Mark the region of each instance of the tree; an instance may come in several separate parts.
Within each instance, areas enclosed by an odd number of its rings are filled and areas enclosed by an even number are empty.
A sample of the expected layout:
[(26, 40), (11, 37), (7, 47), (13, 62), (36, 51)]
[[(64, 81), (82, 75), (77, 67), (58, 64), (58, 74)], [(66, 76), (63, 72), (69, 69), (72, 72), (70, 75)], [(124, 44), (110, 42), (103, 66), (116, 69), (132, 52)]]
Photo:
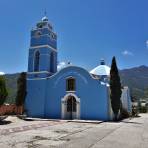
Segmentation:
[(111, 93), (110, 91), (110, 96), (112, 108), (113, 111), (115, 116), (114, 120), (117, 121), (118, 115), (121, 105), (121, 100), (120, 100), (122, 92), (121, 87), (120, 77), (119, 75), (117, 66), (115, 57), (113, 57), (111, 66), (110, 75), (110, 89)]
[(27, 94), (26, 91), (26, 73), (24, 72), (22, 72), (19, 77), (17, 81), (17, 90), (16, 101), (16, 105), (19, 106), (23, 105), (25, 100), (26, 94)]
[(5, 77), (4, 76), (0, 76), (0, 105), (2, 105), (5, 101), (8, 95), (8, 90), (7, 92), (5, 81)]

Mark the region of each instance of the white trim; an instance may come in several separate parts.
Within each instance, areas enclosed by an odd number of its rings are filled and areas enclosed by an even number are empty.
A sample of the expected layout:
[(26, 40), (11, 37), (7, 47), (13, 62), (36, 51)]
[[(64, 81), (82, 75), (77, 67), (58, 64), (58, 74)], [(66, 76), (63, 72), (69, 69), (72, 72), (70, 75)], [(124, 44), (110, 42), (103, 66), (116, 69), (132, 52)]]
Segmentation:
[[(41, 57), (42, 55), (45, 56), (43, 55), (50, 56), (50, 54), (40, 53)], [(32, 58), (34, 56), (30, 55), (29, 58)], [(37, 50), (39, 50), (38, 48)]]
[(46, 28), (47, 29), (50, 31), (52, 30), (50, 29), (49, 28), (45, 26), (44, 28), (32, 28), (31, 31), (42, 30)]
[(50, 58), (50, 54), (43, 54), (43, 53), (39, 55), (44, 56), (49, 56)]
[(76, 108), (77, 106), (76, 113), (76, 119), (80, 119), (80, 98), (79, 98), (73, 93), (69, 93), (67, 94), (62, 98), (61, 99), (61, 117), (62, 119), (66, 119), (66, 115), (67, 111), (66, 112), (67, 106), (66, 107), (67, 103), (66, 105), (67, 101), (67, 100), (69, 96), (73, 96), (76, 100), (77, 105)]
[(54, 48), (49, 45), (40, 45), (38, 46), (30, 46), (29, 50), (30, 49), (43, 48), (50, 48), (54, 51), (57, 52), (57, 49)]
[(47, 80), (47, 78), (27, 78), (27, 80)]
[(69, 93), (65, 95), (62, 99), (62, 101), (67, 101), (68, 97), (71, 96), (75, 97), (77, 102), (81, 103), (80, 102), (80, 98), (79, 98), (73, 93)]
[(32, 74), (45, 73), (51, 73), (47, 71), (39, 71), (37, 72), (27, 72), (27, 74)]
[(65, 91), (68, 93), (75, 93), (77, 91)]

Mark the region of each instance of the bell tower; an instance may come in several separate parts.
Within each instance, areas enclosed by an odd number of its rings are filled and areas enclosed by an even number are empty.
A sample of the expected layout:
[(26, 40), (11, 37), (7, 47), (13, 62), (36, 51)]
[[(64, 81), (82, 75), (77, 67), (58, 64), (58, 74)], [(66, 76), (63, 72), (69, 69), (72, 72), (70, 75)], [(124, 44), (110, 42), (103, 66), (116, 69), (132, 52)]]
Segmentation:
[(50, 24), (47, 17), (43, 17), (41, 21), (36, 24), (36, 27), (31, 30), (31, 36), (29, 52), (28, 65), (28, 78), (45, 78), (52, 75), (57, 72), (57, 36), (53, 29), (52, 25)]

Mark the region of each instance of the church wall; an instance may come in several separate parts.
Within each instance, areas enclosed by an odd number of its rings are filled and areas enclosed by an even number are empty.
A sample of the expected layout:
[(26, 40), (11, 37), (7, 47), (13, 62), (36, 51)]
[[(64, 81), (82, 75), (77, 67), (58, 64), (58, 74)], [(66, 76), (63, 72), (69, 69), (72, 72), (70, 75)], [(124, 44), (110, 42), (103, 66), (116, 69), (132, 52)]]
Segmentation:
[(74, 92), (80, 100), (80, 118), (83, 119), (105, 120), (106, 120), (110, 117), (108, 117), (109, 113), (108, 108), (108, 95), (107, 88), (105, 85), (101, 85), (99, 81), (94, 79), (90, 76), (88, 72), (81, 68), (71, 66), (62, 70), (58, 73), (53, 76), (50, 77), (47, 81), (47, 85), (46, 92), (47, 92), (46, 96), (45, 111), (46, 117), (51, 118), (61, 118), (61, 100), (68, 92), (66, 92), (66, 78), (70, 77), (71, 76), (75, 78), (76, 80), (76, 91)]
[(27, 80), (27, 94), (25, 102), (25, 108), (27, 109), (26, 111), (28, 116), (33, 117), (44, 117), (44, 112), (45, 100), (45, 96), (46, 80), (44, 79), (33, 79), (31, 80)]
[[(104, 86), (103, 86), (96, 82), (92, 81), (91, 82), (90, 80), (89, 85), (86, 89), (85, 87), (85, 93), (84, 95), (81, 91), (80, 93), (81, 89), (77, 92), (81, 95), (82, 100), (81, 98), (81, 115), (83, 119), (97, 119), (106, 120), (108, 118), (107, 115), (108, 111), (106, 110), (108, 109), (107, 102), (107, 88)], [(81, 86), (82, 85), (78, 86), (81, 87)]]

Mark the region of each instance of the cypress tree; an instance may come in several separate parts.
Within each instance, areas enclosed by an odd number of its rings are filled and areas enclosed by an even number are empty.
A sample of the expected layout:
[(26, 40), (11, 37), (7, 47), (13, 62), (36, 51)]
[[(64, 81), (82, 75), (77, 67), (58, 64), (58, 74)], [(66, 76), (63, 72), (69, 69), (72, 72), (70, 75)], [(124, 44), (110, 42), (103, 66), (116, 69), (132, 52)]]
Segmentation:
[(19, 106), (23, 105), (25, 100), (26, 94), (26, 73), (24, 72), (22, 72), (19, 77), (17, 81), (17, 90), (16, 101), (16, 105)]
[(120, 100), (122, 92), (121, 88), (120, 77), (119, 75), (117, 66), (115, 57), (113, 57), (111, 66), (110, 75), (110, 93), (111, 91), (110, 96), (112, 108), (113, 111), (115, 116), (114, 120), (117, 121), (118, 114), (121, 106), (121, 100)]
[(7, 92), (5, 81), (5, 77), (4, 76), (0, 76), (0, 106), (1, 104), (2, 106), (5, 101), (8, 95), (8, 90)]

